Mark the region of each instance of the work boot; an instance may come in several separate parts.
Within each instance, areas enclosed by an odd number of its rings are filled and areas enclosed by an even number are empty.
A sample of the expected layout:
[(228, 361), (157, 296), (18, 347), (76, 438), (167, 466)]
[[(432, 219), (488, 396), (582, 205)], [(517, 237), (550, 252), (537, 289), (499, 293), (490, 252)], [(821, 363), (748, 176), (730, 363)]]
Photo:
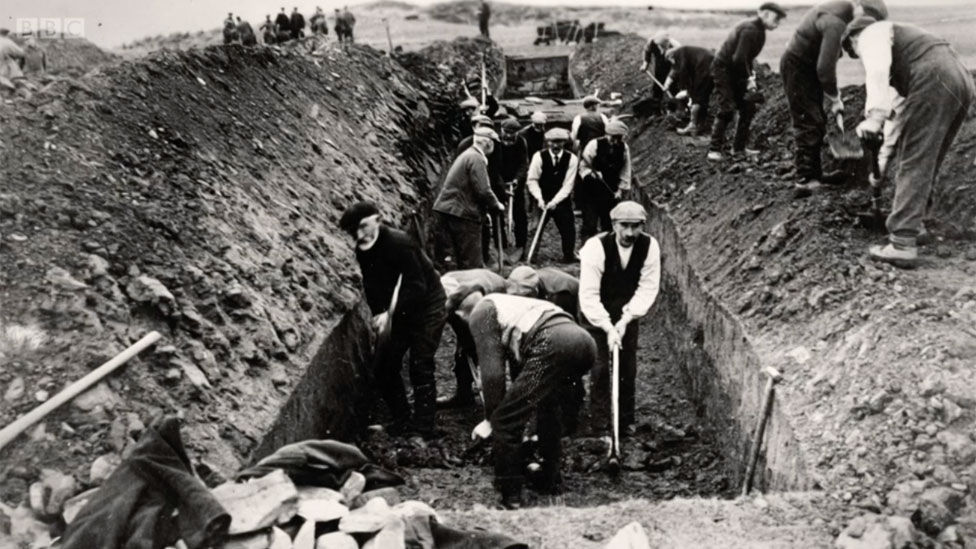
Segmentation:
[(698, 136), (700, 132), (697, 123), (700, 111), (700, 106), (694, 104), (690, 109), (690, 119), (688, 125), (683, 128), (678, 128), (676, 131), (678, 135), (687, 136)]
[(707, 155), (707, 160), (715, 162), (719, 162), (724, 160), (724, 155), (720, 151), (710, 150)]
[(523, 479), (520, 475), (510, 477), (496, 477), (495, 484), (501, 494), (501, 506), (508, 510), (516, 510), (520, 508), (522, 504), (522, 489)]
[(805, 198), (810, 196), (822, 188), (823, 184), (817, 179), (808, 179), (806, 180), (799, 181), (794, 184), (794, 198)]
[(425, 438), (433, 438), (436, 434), (435, 428), (436, 420), (436, 386), (433, 384), (414, 386), (414, 410), (412, 426), (413, 430)]
[(464, 408), (472, 406), (476, 403), (472, 388), (470, 384), (466, 385), (458, 385), (457, 391), (451, 397), (439, 397), (436, 401), (436, 409), (453, 409)]
[(869, 247), (869, 255), (871, 259), (889, 263), (897, 267), (910, 269), (916, 267), (918, 262), (917, 246), (896, 246), (893, 242), (883, 246), (879, 245)]

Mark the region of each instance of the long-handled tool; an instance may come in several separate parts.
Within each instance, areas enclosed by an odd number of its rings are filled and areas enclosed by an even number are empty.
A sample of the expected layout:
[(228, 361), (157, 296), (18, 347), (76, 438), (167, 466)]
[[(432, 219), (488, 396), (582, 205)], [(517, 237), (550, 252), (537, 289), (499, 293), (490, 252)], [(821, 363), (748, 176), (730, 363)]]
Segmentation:
[(884, 229), (886, 217), (881, 210), (882, 191), (884, 183), (879, 164), (879, 156), (881, 147), (883, 143), (883, 137), (879, 135), (863, 139), (863, 146), (871, 155), (871, 174), (872, 174), (870, 203), (867, 211), (858, 212), (857, 216), (860, 224), (867, 229), (874, 230)]
[(482, 52), (481, 57), (481, 106), (483, 109), (486, 108), (487, 95), (487, 86), (486, 67), (485, 54), (486, 53)]
[(760, 415), (758, 419), (753, 438), (751, 452), (746, 473), (743, 482), (742, 495), (747, 497), (752, 486), (753, 477), (762, 445), (766, 422), (772, 406), (774, 394), (774, 389), (775, 385), (782, 377), (779, 371), (771, 367), (766, 367), (763, 371), (767, 376), (767, 382), (765, 387), (764, 398)]
[(503, 236), (503, 231), (502, 222), (500, 218), (501, 216), (500, 215), (495, 224), (496, 247), (497, 254), (498, 274), (504, 278), (504, 259)]
[(853, 132), (849, 133), (844, 130), (844, 123), (843, 114), (838, 112), (836, 115), (836, 123), (840, 132), (828, 132), (827, 143), (833, 156), (839, 160), (858, 159), (864, 157), (864, 150), (861, 141)]
[(515, 184), (514, 182), (510, 185), (509, 190), (506, 213), (507, 217), (506, 231), (510, 237), (514, 238), (514, 190)]
[(612, 350), (612, 359), (610, 371), (611, 381), (611, 413), (612, 423), (611, 444), (608, 459), (607, 467), (609, 472), (614, 475), (620, 472), (620, 453), (619, 430), (620, 419), (619, 410), (619, 346), (614, 346)]
[(649, 76), (654, 83), (656, 85), (660, 88), (667, 99), (671, 100), (673, 97), (669, 90), (656, 78), (650, 70), (643, 71)]
[(60, 406), (66, 403), (123, 365), (129, 360), (156, 342), (162, 337), (158, 331), (152, 331), (138, 341), (110, 360), (73, 383), (53, 397), (0, 430), (0, 450), (26, 430)]
[(546, 209), (542, 209), (538, 226), (526, 257), (526, 263), (531, 264), (533, 256), (536, 250), (546, 219), (547, 211)]

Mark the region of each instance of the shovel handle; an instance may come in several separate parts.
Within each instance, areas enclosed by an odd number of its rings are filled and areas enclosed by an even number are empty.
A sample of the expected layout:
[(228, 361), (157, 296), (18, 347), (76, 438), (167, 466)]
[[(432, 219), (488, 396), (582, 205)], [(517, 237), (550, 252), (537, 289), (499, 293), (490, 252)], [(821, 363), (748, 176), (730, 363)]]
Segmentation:
[(835, 117), (836, 123), (842, 133), (845, 132), (844, 120), (843, 113), (839, 112), (837, 112)]
[(620, 382), (619, 377), (619, 346), (614, 346), (612, 350), (612, 358), (610, 376), (611, 374), (612, 430), (612, 436), (611, 457), (619, 457), (619, 426), (620, 422), (619, 403)]
[(531, 264), (533, 256), (536, 250), (545, 222), (547, 211), (546, 209), (542, 209), (539, 222), (535, 235), (533, 239), (528, 253), (526, 257), (526, 263)]

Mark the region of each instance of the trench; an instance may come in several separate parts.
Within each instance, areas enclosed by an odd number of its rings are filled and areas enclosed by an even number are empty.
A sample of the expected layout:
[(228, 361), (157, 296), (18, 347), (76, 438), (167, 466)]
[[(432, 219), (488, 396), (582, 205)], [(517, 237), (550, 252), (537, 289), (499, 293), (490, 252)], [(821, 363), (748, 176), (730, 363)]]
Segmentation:
[[(680, 231), (671, 218), (637, 188), (635, 199), (644, 203), (650, 215), (646, 230), (658, 239), (662, 253), (661, 290), (657, 301), (642, 324), (638, 355), (637, 408), (637, 434), (623, 442), (624, 470), (615, 478), (601, 471), (606, 448), (595, 434), (584, 431), (563, 440), (563, 472), (566, 484), (558, 503), (577, 506), (589, 506), (632, 498), (667, 499), (678, 497), (735, 497), (741, 488), (754, 428), (762, 406), (765, 382), (762, 363), (741, 324), (704, 286), (687, 258)], [(444, 507), (464, 509), (475, 503), (493, 503), (490, 454), (487, 448), (470, 446), (469, 432), (481, 418), (480, 408), (438, 412), (438, 425), (445, 435), (430, 443), (398, 438), (370, 426), (390, 419), (370, 393), (372, 336), (366, 307), (362, 303), (335, 323), (266, 435), (252, 452), (255, 460), (285, 444), (310, 438), (332, 438), (358, 443), (377, 463), (401, 471), (408, 480), (407, 495)], [(761, 491), (792, 491), (812, 488), (800, 446), (785, 415), (774, 405), (769, 417), (753, 485)], [(453, 335), (447, 327), (436, 359), (440, 393), (453, 391)], [(538, 260), (543, 263), (558, 256), (558, 234), (550, 224)], [(577, 96), (568, 65), (549, 60), (535, 64), (565, 70), (565, 81)], [(528, 492), (529, 505), (553, 502)], [(433, 234), (425, 215), (421, 227), (414, 224), (413, 230)], [(517, 86), (518, 82), (503, 78), (503, 85)]]

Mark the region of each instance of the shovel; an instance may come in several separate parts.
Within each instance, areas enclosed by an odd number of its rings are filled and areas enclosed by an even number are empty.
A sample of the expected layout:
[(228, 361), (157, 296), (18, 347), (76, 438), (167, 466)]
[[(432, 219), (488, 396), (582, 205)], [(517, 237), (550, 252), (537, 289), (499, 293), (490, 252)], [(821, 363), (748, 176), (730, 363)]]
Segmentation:
[(827, 136), (827, 143), (833, 156), (839, 160), (858, 159), (863, 158), (864, 154), (864, 150), (860, 139), (853, 133), (848, 133), (844, 131), (843, 113), (837, 113), (836, 117), (836, 121), (839, 128), (839, 133), (832, 133)]
[(873, 177), (877, 184), (871, 184), (871, 197), (868, 210), (857, 213), (859, 223), (864, 227), (870, 230), (884, 230), (886, 217), (882, 211), (880, 205), (882, 196), (883, 184), (879, 163), (879, 152), (884, 140), (878, 136), (876, 137), (864, 140), (863, 146), (867, 151), (871, 153), (871, 169)]
[(607, 468), (611, 475), (619, 474), (620, 468), (619, 431), (619, 347), (615, 346), (612, 350), (612, 360), (610, 373), (611, 379), (611, 399), (612, 433), (611, 444), (608, 459)]
[(547, 211), (546, 209), (542, 209), (538, 226), (526, 257), (526, 263), (531, 264), (533, 256), (535, 252), (545, 223)]

